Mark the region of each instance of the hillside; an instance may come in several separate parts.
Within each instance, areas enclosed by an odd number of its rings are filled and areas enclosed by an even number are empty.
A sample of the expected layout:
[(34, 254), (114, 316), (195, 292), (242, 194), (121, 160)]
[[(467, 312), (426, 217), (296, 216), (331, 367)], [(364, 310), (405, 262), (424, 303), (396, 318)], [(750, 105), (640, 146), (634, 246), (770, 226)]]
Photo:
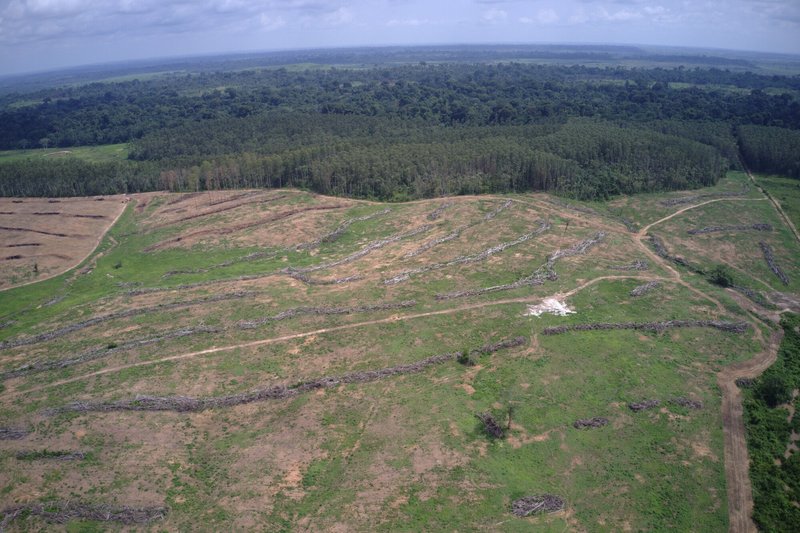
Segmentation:
[[(322, 196), (291, 189), (135, 194), (94, 255), (75, 270), (46, 281), (5, 291), (0, 299), (0, 438), (0, 498), (7, 508), (20, 507), (11, 527), (42, 527), (45, 519), (151, 521), (151, 529), (386, 530), (664, 530), (720, 530), (748, 525), (751, 500), (737, 378), (753, 376), (774, 360), (777, 348), (776, 315), (800, 290), (798, 242), (769, 202), (743, 173), (730, 173), (714, 186), (690, 192), (625, 196), (607, 204), (569, 202), (543, 194), (464, 196), (390, 204)], [(556, 512), (519, 517), (522, 497), (543, 495)], [(720, 263), (730, 266), (734, 288), (710, 284), (708, 274)], [(498, 422), (494, 429), (477, 418), (488, 413)], [(573, 312), (562, 316), (548, 312), (566, 306)], [(4, 246), (12, 238), (9, 230), (0, 230)]]

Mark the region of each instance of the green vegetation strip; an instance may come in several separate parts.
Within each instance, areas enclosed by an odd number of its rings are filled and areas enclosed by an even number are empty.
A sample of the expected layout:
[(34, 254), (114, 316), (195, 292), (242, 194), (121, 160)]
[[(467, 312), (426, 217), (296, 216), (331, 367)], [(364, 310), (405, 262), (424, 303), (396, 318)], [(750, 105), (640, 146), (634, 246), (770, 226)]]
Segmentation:
[[(338, 376), (328, 376), (304, 382), (288, 387), (281, 385), (267, 387), (232, 395), (225, 396), (198, 398), (183, 396), (157, 397), (151, 396), (138, 396), (131, 400), (124, 400), (112, 402), (75, 402), (59, 408), (48, 410), (48, 415), (69, 412), (149, 411), (197, 412), (216, 408), (229, 407), (256, 402), (291, 398), (310, 391), (338, 386), (344, 384), (368, 383), (392, 376), (419, 372), (431, 366), (457, 359), (463, 352), (453, 352), (435, 355), (413, 363), (369, 371), (352, 372)], [(486, 345), (474, 351), (487, 354), (503, 349), (520, 346), (528, 340), (524, 337), (517, 337)]]
[[(794, 532), (800, 522), (800, 455), (791, 445), (800, 433), (800, 416), (788, 409), (788, 403), (797, 407), (797, 396), (793, 394), (800, 386), (800, 314), (789, 314), (783, 317), (781, 325), (785, 333), (775, 363), (754, 382), (751, 388), (744, 390), (744, 416), (750, 460), (749, 471), (753, 489), (754, 509), (752, 517), (761, 531)], [(750, 385), (745, 380), (739, 386)]]

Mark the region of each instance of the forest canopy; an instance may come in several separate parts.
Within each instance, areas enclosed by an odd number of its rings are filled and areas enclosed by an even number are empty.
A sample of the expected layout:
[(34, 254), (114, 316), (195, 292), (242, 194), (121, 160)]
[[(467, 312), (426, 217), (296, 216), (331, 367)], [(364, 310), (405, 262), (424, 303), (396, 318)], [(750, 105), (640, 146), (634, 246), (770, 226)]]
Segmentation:
[(800, 76), (768, 76), (710, 68), (639, 68), (536, 65), (517, 63), (483, 64), (452, 63), (438, 64), (382, 65), (365, 68), (270, 68), (168, 75), (142, 80), (99, 82), (0, 96), (0, 149), (130, 143), (130, 159), (116, 163), (90, 163), (72, 158), (16, 160), (0, 164), (0, 194), (8, 196), (99, 194), (159, 189), (190, 190), (247, 187), (300, 187), (327, 194), (397, 200), (453, 194), (542, 190), (584, 199), (604, 198), (621, 193), (682, 189), (711, 185), (742, 161), (754, 170), (800, 177), (798, 144), (800, 137)]

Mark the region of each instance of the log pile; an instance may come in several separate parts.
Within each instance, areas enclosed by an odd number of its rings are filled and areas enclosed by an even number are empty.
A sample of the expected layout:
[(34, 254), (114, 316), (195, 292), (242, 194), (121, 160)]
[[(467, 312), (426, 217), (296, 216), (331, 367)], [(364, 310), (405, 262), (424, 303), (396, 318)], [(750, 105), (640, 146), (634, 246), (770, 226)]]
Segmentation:
[(491, 437), (497, 439), (505, 438), (505, 430), (490, 412), (477, 413), (476, 416), (482, 423), (484, 432)]
[(507, 249), (525, 242), (547, 231), (550, 227), (549, 223), (544, 220), (538, 220), (539, 227), (533, 231), (520, 236), (514, 240), (501, 243), (476, 254), (461, 256), (455, 258), (449, 261), (434, 263), (413, 269), (406, 270), (393, 277), (384, 280), (384, 284), (389, 285), (396, 284), (409, 279), (413, 275), (424, 273), (458, 265), (469, 264), (486, 260), (490, 257)]
[(630, 264), (622, 265), (615, 265), (608, 267), (613, 270), (624, 271), (644, 271), (649, 269), (649, 263), (645, 260), (636, 260)]
[(755, 223), (757, 224), (745, 225), (710, 226), (687, 230), (688, 235), (696, 235), (713, 233), (718, 232), (739, 232), (752, 230), (764, 232), (768, 232), (773, 230), (773, 228), (770, 224), (762, 223)]
[(785, 285), (789, 285), (790, 282), (788, 277), (776, 263), (772, 248), (766, 243), (760, 240), (759, 245), (764, 255), (764, 257), (770, 269)]
[(661, 286), (661, 283), (658, 281), (651, 281), (649, 282), (638, 286), (631, 290), (630, 295), (634, 297), (642, 296)]
[(324, 243), (336, 242), (352, 224), (362, 221), (366, 221), (391, 212), (390, 208), (383, 209), (384, 210), (364, 216), (352, 218), (347, 220), (341, 224), (333, 231), (311, 242), (299, 244), (294, 248), (297, 250), (305, 250), (317, 248), (319, 246)]
[(36, 344), (55, 339), (82, 329), (108, 321), (132, 317), (193, 306), (230, 300), (247, 298), (255, 296), (257, 292), (247, 291), (237, 291), (235, 292), (227, 293), (190, 300), (161, 304), (155, 306), (132, 309), (98, 316), (53, 330), (29, 337), (0, 342), (0, 349), (5, 349)]
[(656, 399), (651, 399), (640, 402), (629, 403), (628, 405), (629, 409), (635, 412), (639, 412), (645, 410), (651, 409), (660, 406), (660, 401)]
[(543, 513), (552, 513), (560, 511), (564, 509), (565, 503), (563, 499), (557, 496), (549, 494), (542, 494), (544, 495), (528, 496), (515, 500), (512, 504), (512, 513), (518, 517), (526, 517), (534, 514)]
[[(352, 384), (373, 382), (396, 375), (418, 373), (429, 367), (458, 359), (462, 352), (451, 352), (432, 356), (416, 362), (376, 370), (352, 372), (338, 376), (328, 376), (296, 384), (288, 387), (284, 385), (275, 385), (232, 395), (205, 397), (170, 396), (162, 397), (139, 395), (133, 399), (108, 402), (74, 402), (58, 408), (45, 410), (46, 414), (53, 415), (66, 412), (152, 411), (197, 412), (215, 408), (228, 407), (262, 401), (291, 398), (310, 391), (338, 386), (344, 384)], [(525, 341), (523, 336), (480, 347), (478, 352), (489, 353), (506, 348), (516, 346)]]
[(603, 417), (592, 417), (594, 418), (576, 420), (573, 424), (573, 427), (577, 429), (590, 428), (599, 428), (604, 426), (608, 424), (609, 420)]
[(735, 384), (740, 388), (751, 388), (753, 387), (755, 383), (755, 379), (751, 378), (738, 378), (735, 380)]
[(440, 218), (443, 212), (447, 209), (453, 206), (455, 204), (452, 202), (446, 202), (437, 207), (436, 209), (428, 214), (426, 218), (431, 221), (434, 221)]
[(0, 527), (0, 531), (17, 517), (36, 516), (50, 523), (65, 524), (74, 520), (89, 520), (103, 522), (117, 522), (125, 524), (146, 524), (158, 520), (163, 520), (168, 514), (168, 508), (160, 507), (137, 508), (125, 506), (119, 507), (115, 506), (70, 502), (46, 502), (48, 503), (29, 504), (8, 508), (2, 511), (3, 517)]
[(28, 431), (20, 428), (0, 427), (0, 440), (18, 440), (26, 437), (29, 433)]
[(704, 406), (702, 402), (698, 400), (694, 400), (689, 398), (683, 397), (678, 397), (670, 400), (670, 402), (677, 405), (691, 409), (702, 409)]
[(594, 323), (584, 324), (555, 326), (544, 328), (541, 334), (548, 335), (553, 335), (566, 333), (570, 331), (626, 330), (640, 330), (661, 332), (668, 329), (675, 328), (686, 328), (690, 327), (699, 328), (712, 328), (731, 333), (742, 333), (747, 330), (748, 326), (747, 322), (734, 322), (707, 320), (672, 320), (669, 321), (642, 323), (629, 322), (625, 323)]
[(5, 380), (30, 374), (66, 368), (75, 365), (104, 358), (118, 352), (140, 347), (168, 340), (206, 333), (220, 333), (220, 329), (202, 326), (194, 327), (180, 328), (161, 335), (123, 342), (116, 345), (95, 348), (84, 352), (76, 356), (57, 360), (35, 361), (9, 371), (0, 374), (0, 380)]
[(241, 329), (253, 329), (264, 325), (271, 322), (278, 321), (303, 315), (345, 315), (349, 314), (401, 309), (416, 306), (416, 301), (410, 300), (397, 303), (386, 303), (372, 304), (349, 307), (302, 307), (292, 308), (272, 316), (262, 318), (257, 320), (241, 321), (236, 325)]

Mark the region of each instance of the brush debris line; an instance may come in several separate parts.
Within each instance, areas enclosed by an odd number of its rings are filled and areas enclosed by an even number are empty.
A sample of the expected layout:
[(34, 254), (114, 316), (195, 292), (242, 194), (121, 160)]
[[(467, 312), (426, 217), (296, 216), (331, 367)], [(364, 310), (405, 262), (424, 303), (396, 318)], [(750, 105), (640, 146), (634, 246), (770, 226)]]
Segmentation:
[(704, 404), (700, 401), (684, 397), (678, 397), (670, 400), (670, 402), (677, 405), (691, 409), (702, 409)]
[[(501, 212), (513, 203), (509, 200), (504, 203), (491, 212), (486, 215), (480, 220), (471, 222), (467, 224), (458, 227), (449, 234), (439, 238), (434, 239), (423, 244), (416, 249), (411, 251), (404, 255), (404, 258), (411, 258), (419, 255), (438, 245), (458, 238), (464, 231), (494, 218)], [(398, 281), (403, 281), (408, 278), (403, 278)]]
[(673, 328), (686, 328), (690, 327), (697, 328), (705, 327), (718, 329), (722, 331), (733, 333), (744, 333), (748, 328), (747, 322), (735, 322), (704, 320), (673, 320), (669, 321), (642, 323), (627, 322), (625, 323), (595, 323), (571, 325), (563, 325), (544, 328), (541, 334), (548, 335), (553, 335), (566, 333), (572, 331), (620, 330), (633, 330), (662, 331)]
[(688, 196), (665, 200), (660, 202), (661, 205), (668, 207), (692, 203), (699, 200), (724, 198), (735, 197), (741, 197), (747, 195), (751, 189), (747, 186), (740, 191), (734, 192), (710, 193)]
[(325, 285), (337, 285), (361, 280), (364, 278), (359, 275), (355, 275), (342, 278), (325, 279), (317, 278), (313, 278), (301, 272), (294, 271), (290, 267), (282, 271), (290, 277), (294, 279), (310, 285), (324, 286)]
[(630, 264), (622, 265), (614, 265), (609, 267), (610, 269), (620, 271), (645, 271), (649, 269), (649, 263), (645, 260), (636, 260)]
[(660, 406), (660, 401), (656, 399), (651, 399), (640, 402), (629, 403), (628, 406), (631, 411), (637, 412), (654, 408)]
[(300, 307), (289, 309), (275, 315), (256, 320), (242, 321), (236, 325), (241, 329), (253, 329), (274, 321), (278, 321), (302, 315), (341, 315), (408, 308), (416, 305), (416, 300), (409, 300), (396, 303), (370, 304), (361, 306), (343, 307)]
[(505, 202), (495, 209), (485, 215), (484, 220), (491, 220), (496, 217), (499, 213), (512, 206), (513, 203), (512, 200), (506, 200)]
[(182, 328), (168, 332), (166, 334), (123, 342), (115, 346), (94, 348), (76, 356), (64, 359), (56, 360), (35, 361), (9, 371), (0, 374), (0, 380), (5, 380), (25, 375), (51, 370), (62, 369), (71, 366), (107, 357), (115, 353), (168, 340), (206, 333), (219, 333), (221, 329), (202, 326)]
[(749, 388), (753, 387), (755, 383), (755, 379), (751, 378), (738, 378), (735, 380), (735, 384), (740, 388)]
[[(395, 234), (389, 237), (371, 242), (357, 252), (338, 260), (327, 262), (312, 266), (301, 268), (294, 268), (290, 270), (293, 272), (308, 273), (331, 268), (355, 261), (369, 254), (373, 251), (381, 248), (393, 243), (428, 231), (433, 228), (433, 225), (424, 225), (408, 231)], [(290, 269), (284, 269), (283, 273), (288, 273)]]
[[(603, 231), (599, 233), (564, 250), (558, 250), (549, 256), (544, 264), (531, 275), (511, 283), (483, 288), (456, 291), (434, 295), (436, 300), (444, 300), (479, 295), (500, 291), (510, 290), (530, 286), (542, 285), (546, 281), (556, 281), (559, 277), (553, 267), (560, 258), (583, 254), (593, 246), (602, 241), (606, 235)], [(549, 229), (549, 225), (544, 229)], [(392, 280), (387, 280), (386, 283)]]
[(652, 291), (661, 286), (661, 283), (658, 281), (653, 281), (640, 285), (631, 290), (630, 295), (634, 297), (642, 296)]
[(191, 269), (175, 270), (166, 272), (162, 277), (162, 280), (176, 275), (187, 274), (206, 273), (212, 270), (227, 267), (242, 262), (252, 261), (258, 259), (273, 258), (277, 256), (279, 252), (277, 251), (272, 251), (270, 252), (254, 252), (247, 255), (220, 263), (212, 265), (208, 267)]
[(693, 266), (680, 256), (674, 256), (670, 254), (662, 240), (657, 236), (653, 234), (649, 234), (649, 239), (657, 255), (676, 264), (684, 267), (694, 272), (702, 274), (705, 273), (700, 269)]
[(124, 293), (129, 296), (135, 296), (161, 292), (187, 290), (225, 283), (256, 280), (277, 275), (277, 273), (273, 272), (272, 273), (248, 275), (244, 275), (232, 278), (226, 278), (173, 286), (151, 287), (144, 287), (131, 290)]
[(694, 235), (706, 234), (720, 232), (739, 232), (752, 230), (764, 232), (768, 232), (773, 230), (773, 228), (770, 224), (764, 223), (755, 223), (757, 224), (745, 225), (708, 226), (706, 227), (687, 230), (687, 234)]
[[(160, 397), (140, 395), (131, 400), (123, 400), (111, 402), (74, 402), (59, 408), (46, 410), (46, 414), (56, 414), (64, 412), (150, 411), (196, 412), (214, 408), (227, 407), (262, 401), (290, 398), (314, 390), (334, 387), (343, 384), (349, 384), (373, 382), (387, 377), (404, 374), (417, 373), (428, 367), (457, 359), (462, 352), (452, 352), (432, 356), (416, 362), (375, 370), (354, 372), (336, 376), (328, 376), (290, 386), (279, 385), (267, 387), (232, 395), (200, 398), (181, 396)], [(519, 346), (526, 342), (526, 337), (517, 337), (483, 346), (477, 350), (487, 354), (503, 349)]]
[(298, 244), (295, 248), (297, 250), (307, 250), (316, 248), (324, 243), (334, 242), (340, 238), (351, 225), (357, 222), (370, 220), (379, 216), (387, 214), (391, 212), (390, 207), (375, 213), (349, 219), (344, 222), (331, 232), (322, 236), (315, 240), (307, 243)]
[(577, 429), (592, 428), (597, 428), (602, 427), (608, 424), (609, 420), (603, 417), (594, 417), (587, 419), (581, 419), (577, 420), (573, 423), (573, 427)]
[(565, 503), (563, 499), (557, 496), (549, 494), (529, 496), (515, 500), (512, 504), (512, 513), (518, 517), (526, 517), (534, 514), (543, 513), (551, 513), (560, 511), (564, 509)]
[(158, 312), (204, 304), (251, 297), (255, 296), (257, 292), (247, 291), (237, 291), (235, 292), (211, 296), (191, 300), (176, 302), (149, 307), (134, 309), (98, 316), (30, 337), (7, 341), (0, 343), (0, 349), (5, 349), (35, 344), (51, 340), (107, 321), (138, 316)]
[(16, 458), (19, 460), (28, 460), (49, 459), (62, 461), (77, 460), (82, 460), (86, 457), (85, 453), (77, 451), (20, 451), (16, 453)]
[(774, 306), (766, 299), (762, 293), (756, 291), (749, 288), (737, 285), (734, 285), (729, 288), (743, 295), (750, 300), (764, 308), (774, 308)]
[(442, 204), (435, 209), (426, 216), (427, 220), (434, 221), (439, 219), (444, 211), (455, 204), (452, 202), (447, 202)]
[(4, 519), (0, 523), (0, 531), (16, 518), (32, 515), (36, 516), (48, 522), (62, 524), (79, 519), (103, 522), (117, 522), (125, 524), (146, 524), (158, 520), (163, 520), (167, 515), (169, 510), (165, 507), (153, 507), (137, 508), (133, 507), (89, 504), (74, 502), (46, 502), (48, 503), (30, 504), (9, 508), (2, 511)]
[(18, 440), (26, 437), (29, 433), (27, 430), (19, 428), (4, 427), (0, 427), (0, 440)]
[(544, 220), (538, 220), (539, 227), (535, 230), (523, 235), (512, 241), (504, 242), (489, 248), (479, 253), (471, 255), (461, 256), (449, 261), (429, 264), (415, 269), (406, 270), (391, 278), (384, 280), (384, 284), (389, 285), (396, 284), (409, 279), (413, 275), (429, 272), (457, 265), (469, 264), (486, 260), (493, 255), (501, 252), (511, 247), (521, 244), (550, 229), (549, 223)]
[(789, 285), (789, 278), (776, 263), (772, 248), (766, 243), (760, 240), (759, 245), (764, 255), (764, 257), (770, 269), (785, 285)]

